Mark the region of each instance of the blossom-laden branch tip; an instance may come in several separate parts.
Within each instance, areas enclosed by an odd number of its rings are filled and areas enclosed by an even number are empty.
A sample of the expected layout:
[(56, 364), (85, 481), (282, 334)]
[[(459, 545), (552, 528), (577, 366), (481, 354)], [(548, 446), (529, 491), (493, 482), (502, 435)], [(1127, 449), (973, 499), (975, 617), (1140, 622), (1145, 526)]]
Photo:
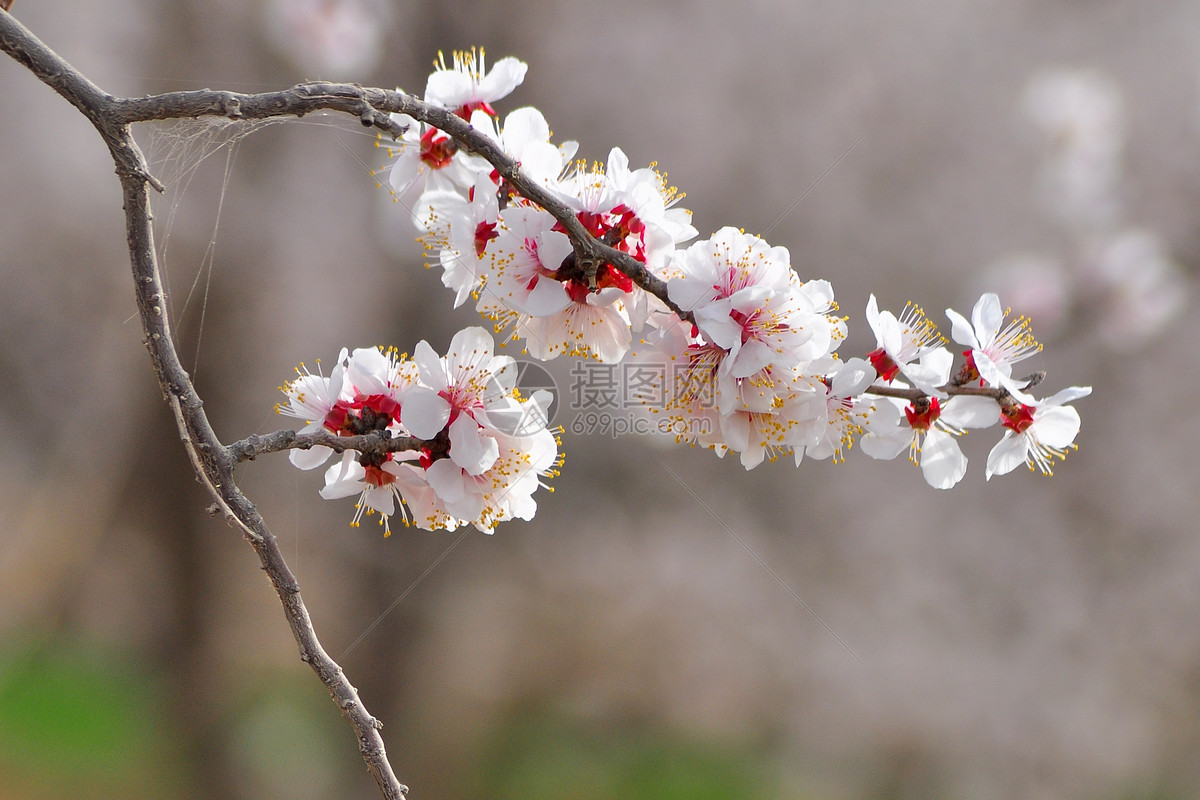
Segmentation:
[[(513, 518), (531, 519), (537, 506), (531, 495), (561, 466), (557, 437), (546, 427), (550, 397), (544, 392), (522, 399), (516, 389), (516, 364), (511, 357), (493, 355), (493, 338), (481, 328), (468, 328), (455, 335), (447, 355), (440, 358), (425, 341), (419, 343), (413, 357), (377, 348), (342, 350), (328, 376), (298, 370), (299, 376), (281, 388), (287, 400), (277, 406), (277, 412), (307, 421), (301, 434), (323, 430), (343, 438), (373, 434), (386, 439), (409, 437), (420, 441), (420, 449), (379, 452), (348, 450), (324, 472), (325, 486), (320, 493), (325, 499), (358, 498), (352, 526), (377, 513), (386, 536), (391, 534), (390, 518), (399, 512), (404, 523), (427, 529), (453, 529), (469, 524), (490, 533), (497, 523)], [(334, 452), (330, 447), (315, 446), (308, 450), (291, 450), (290, 459), (299, 469), (312, 470), (326, 463)]]
[[(415, 115), (392, 116), (401, 137), (388, 143), (387, 186), (419, 232), (429, 266), (439, 266), (456, 308), (470, 302), (506, 341), (522, 341), (525, 354), (544, 361), (566, 355), (603, 362), (659, 365), (660, 380), (632, 389), (647, 415), (666, 422), (679, 441), (737, 454), (746, 470), (781, 457), (843, 460), (857, 442), (870, 457), (888, 460), (906, 452), (934, 488), (950, 488), (965, 476), (968, 462), (957, 441), (969, 430), (1001, 425), (1005, 433), (987, 460), (987, 479), (1023, 463), (1045, 474), (1074, 446), (1080, 418), (1068, 403), (1091, 392), (1074, 386), (1041, 401), (1029, 394), (1035, 379), (1014, 377), (1014, 365), (1041, 351), (1024, 316), (1011, 319), (995, 294), (984, 294), (967, 317), (947, 309), (953, 341), (966, 348), (959, 369), (934, 321), (912, 303), (895, 315), (870, 295), (864, 316), (877, 341), (874, 351), (843, 361), (836, 352), (848, 333), (828, 281), (799, 277), (788, 250), (729, 226), (700, 241), (679, 193), (653, 165), (633, 169), (621, 148), (613, 147), (604, 163), (575, 160), (576, 142), (555, 143), (542, 112), (526, 106), (502, 116), (494, 106), (525, 80), (526, 64), (508, 57), (487, 68), (482, 49), (438, 57)], [(513, 359), (493, 355), (491, 336), (475, 327), (458, 333), (444, 358), (422, 341), (412, 359), (380, 350), (343, 351), (328, 377), (304, 373), (283, 389), (289, 400), (279, 410), (307, 421), (300, 434), (410, 436), (421, 443), (419, 451), (348, 451), (326, 471), (322, 497), (358, 497), (355, 525), (363, 514), (379, 513), (385, 529), (398, 504), (406, 524), (448, 529), (467, 523), (489, 532), (502, 520), (533, 516), (532, 492), (562, 464), (554, 435), (545, 428), (549, 397), (520, 398), (511, 379)], [(294, 465), (311, 470), (330, 458), (329, 446), (291, 452)], [(542, 425), (518, 432), (512, 425), (540, 418)]]

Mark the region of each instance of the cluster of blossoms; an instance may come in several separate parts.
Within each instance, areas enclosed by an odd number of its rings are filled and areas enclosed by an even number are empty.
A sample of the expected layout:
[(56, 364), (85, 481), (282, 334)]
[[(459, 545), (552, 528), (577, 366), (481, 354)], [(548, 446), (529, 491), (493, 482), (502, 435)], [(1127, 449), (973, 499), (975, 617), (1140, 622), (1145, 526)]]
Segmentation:
[[(298, 377), (281, 388), (287, 399), (275, 409), (280, 413), (307, 421), (301, 435), (323, 430), (338, 437), (376, 435), (380, 447), (367, 451), (346, 450), (339, 461), (326, 469), (322, 498), (359, 497), (352, 525), (357, 526), (363, 514), (378, 513), (386, 534), (390, 533), (390, 519), (399, 505), (404, 523), (427, 529), (454, 529), (467, 524), (490, 533), (498, 523), (511, 518), (531, 519), (537, 507), (531, 494), (561, 466), (557, 437), (546, 426), (551, 398), (545, 391), (524, 399), (517, 392), (515, 362), (511, 357), (493, 355), (493, 337), (477, 326), (456, 333), (446, 356), (440, 358), (424, 340), (417, 345), (413, 358), (377, 348), (342, 350), (328, 377), (298, 369)], [(330, 447), (318, 445), (306, 450), (291, 450), (291, 463), (305, 471), (323, 465), (334, 452)], [(395, 439), (399, 450), (384, 446)]]
[[(931, 321), (911, 305), (898, 317), (870, 300), (866, 313), (878, 347), (864, 358), (840, 359), (836, 353), (847, 332), (828, 281), (799, 279), (787, 250), (729, 226), (685, 247), (698, 234), (677, 193), (652, 166), (632, 170), (624, 153), (615, 147), (604, 164), (574, 161), (575, 143), (554, 144), (542, 113), (526, 106), (501, 117), (493, 106), (523, 80), (527, 66), (509, 57), (486, 69), (482, 52), (455, 53), (453, 67), (440, 59), (426, 86), (425, 102), (452, 112), (519, 164), (524, 175), (571, 214), (592, 237), (643, 267), (640, 281), (613, 263), (584, 263), (560, 219), (516, 190), (493, 164), (435, 127), (403, 116), (404, 136), (390, 145), (389, 186), (422, 235), (430, 265), (439, 265), (459, 307), (468, 301), (510, 341), (522, 340), (526, 354), (545, 361), (562, 355), (663, 366), (658, 383), (639, 388), (646, 413), (666, 419), (679, 440), (737, 454), (746, 469), (783, 457), (841, 460), (856, 441), (873, 458), (893, 458), (906, 451), (931, 485), (947, 489), (963, 478), (967, 461), (955, 439), (968, 429), (1001, 424), (1005, 433), (988, 458), (987, 478), (1025, 464), (1047, 473), (1073, 444), (1080, 417), (1067, 403), (1091, 392), (1076, 386), (1040, 401), (1027, 393), (1035, 381), (1013, 377), (1013, 365), (1040, 350), (1024, 317), (1011, 320), (994, 294), (983, 295), (969, 319), (949, 310), (953, 339), (965, 348), (965, 361), (952, 377), (953, 357)], [(378, 455), (349, 451), (326, 474), (325, 498), (360, 494), (360, 506), (390, 516), (399, 498), (421, 528), (450, 528), (469, 522), (486, 531), (508, 517), (528, 518), (535, 508), (530, 493), (560, 464), (554, 435), (546, 429), (547, 397), (520, 398), (513, 387), (510, 359), (492, 356), (492, 338), (476, 327), (456, 336), (449, 356), (439, 360), (424, 342), (412, 362), (374, 349), (343, 353), (329, 378), (304, 373), (283, 389), (289, 400), (279, 410), (309, 422), (304, 431), (414, 437), (419, 450)], [(297, 467), (313, 468), (330, 456), (327, 447), (292, 453)], [(532, 415), (541, 421), (533, 430), (512, 428)]]

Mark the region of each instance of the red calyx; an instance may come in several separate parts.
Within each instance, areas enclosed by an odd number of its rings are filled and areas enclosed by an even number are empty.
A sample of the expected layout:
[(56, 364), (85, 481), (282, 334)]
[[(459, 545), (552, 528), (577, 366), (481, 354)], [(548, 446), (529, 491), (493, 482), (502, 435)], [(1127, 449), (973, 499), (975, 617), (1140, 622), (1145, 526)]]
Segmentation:
[(457, 148), (453, 141), (439, 130), (431, 127), (421, 138), (421, 160), (435, 169), (440, 169), (449, 165)]
[(868, 359), (881, 379), (886, 382), (892, 381), (899, 371), (899, 365), (887, 354), (883, 348), (879, 348), (868, 354)]
[(1012, 430), (1017, 433), (1022, 433), (1033, 424), (1033, 408), (1024, 404), (1015, 403), (1009, 406), (1002, 407), (1002, 417), (1001, 421), (1003, 426)]
[[(910, 427), (916, 430), (930, 430), (934, 422), (941, 414), (940, 404), (938, 398), (929, 398), (924, 401), (920, 401), (905, 408), (905, 413)], [(916, 406), (923, 406), (923, 410), (918, 411)]]

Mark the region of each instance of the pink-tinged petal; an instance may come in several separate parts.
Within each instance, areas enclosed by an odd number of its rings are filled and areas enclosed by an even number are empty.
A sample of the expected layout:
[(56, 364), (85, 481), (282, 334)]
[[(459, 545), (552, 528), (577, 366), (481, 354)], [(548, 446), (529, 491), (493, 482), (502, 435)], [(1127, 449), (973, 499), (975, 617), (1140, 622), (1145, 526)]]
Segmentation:
[(730, 306), (731, 310), (740, 312), (748, 317), (772, 302), (772, 298), (778, 297), (784, 293), (791, 291), (791, 287), (781, 287), (759, 284), (753, 284), (736, 290), (729, 295)]
[(749, 446), (751, 431), (750, 418), (748, 414), (737, 412), (720, 418), (721, 431), (725, 442), (730, 450), (744, 452)]
[(1080, 417), (1075, 408), (1068, 406), (1055, 406), (1036, 413), (1034, 423), (1028, 432), (1035, 432), (1038, 441), (1043, 444), (1058, 449), (1065, 448), (1073, 442), (1080, 428)]
[(320, 466), (327, 460), (334, 451), (327, 447), (321, 446), (315, 446), (308, 450), (293, 449), (289, 454), (289, 459), (293, 466), (303, 470), (310, 470)]
[(467, 414), (461, 414), (449, 427), (450, 444), (450, 459), (470, 475), (476, 476), (482, 474), (494, 464), (499, 454), (498, 444), (494, 438), (483, 434), (478, 423)]
[(1004, 436), (993, 448), (989, 454), (986, 471), (986, 478), (990, 480), (991, 475), (998, 475), (1007, 474), (1019, 466), (1026, 463), (1027, 449), (1027, 444), (1023, 435), (1017, 435), (1007, 430)]
[(451, 404), (437, 393), (424, 387), (414, 387), (403, 394), (401, 408), (401, 423), (415, 437), (424, 440), (432, 439), (444, 428), (450, 417)]
[(955, 397), (943, 406), (940, 419), (947, 424), (957, 428), (984, 428), (997, 424), (1000, 420), (1000, 407), (996, 401), (988, 397), (963, 395)]
[(949, 489), (959, 482), (966, 473), (967, 459), (962, 453), (954, 436), (933, 428), (925, 437), (921, 447), (920, 463), (924, 477), (929, 485), (938, 489)]
[[(512, 517), (528, 521), (532, 519), (536, 512), (537, 505), (531, 494), (525, 493), (512, 492), (505, 498), (508, 502), (510, 512)], [(494, 532), (494, 529), (485, 529), (484, 532), (490, 534)]]
[(946, 315), (951, 321), (951, 338), (957, 343), (975, 349), (980, 349), (981, 346), (975, 335), (973, 327), (961, 314), (951, 309), (946, 309)]
[(603, 363), (610, 364), (620, 362), (628, 351), (631, 338), (630, 330), (627, 323), (617, 314), (606, 314), (600, 315), (599, 325), (600, 331), (595, 333), (589, 340), (590, 347), (597, 360)]

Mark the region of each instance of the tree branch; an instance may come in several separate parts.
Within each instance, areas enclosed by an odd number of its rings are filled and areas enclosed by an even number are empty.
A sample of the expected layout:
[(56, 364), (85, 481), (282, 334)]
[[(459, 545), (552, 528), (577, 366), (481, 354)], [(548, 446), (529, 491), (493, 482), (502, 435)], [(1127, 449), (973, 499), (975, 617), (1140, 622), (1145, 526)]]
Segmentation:
[[(939, 388), (950, 396), (963, 395), (989, 397), (1002, 404), (1011, 400), (1011, 394), (1002, 387), (989, 387), (967, 386), (953, 381)], [(865, 393), (902, 399), (913, 402), (928, 396), (922, 389), (878, 384), (866, 388)], [(1020, 379), (1025, 383), (1024, 389), (1028, 389), (1040, 383), (1047, 375), (1043, 370)]]
[(301, 116), (319, 110), (337, 111), (358, 117), (365, 126), (377, 128), (393, 137), (399, 137), (405, 129), (390, 117), (390, 113), (404, 114), (448, 133), (460, 148), (483, 158), (524, 197), (542, 207), (560, 223), (574, 245), (577, 262), (593, 276), (601, 264), (611, 263), (646, 292), (655, 296), (681, 318), (694, 323), (692, 312), (681, 309), (668, 296), (666, 284), (631, 255), (593, 237), (577, 218), (574, 210), (543, 186), (529, 178), (520, 168), (520, 164), (501, 150), (499, 144), (450, 111), (399, 92), (355, 85), (313, 82), (274, 92), (252, 94), (207, 90), (168, 93), (135, 99), (112, 99), (112, 118), (126, 125), (143, 121), (218, 116), (236, 120), (251, 120), (285, 116)]
[(234, 120), (250, 120), (303, 115), (324, 109), (356, 116), (366, 127), (374, 127), (395, 138), (405, 131), (389, 114), (404, 114), (444, 131), (463, 149), (487, 160), (522, 196), (543, 208), (558, 221), (573, 243), (578, 264), (592, 277), (601, 265), (609, 262), (644, 290), (656, 297), (682, 319), (694, 323), (692, 312), (682, 309), (668, 297), (666, 284), (632, 256), (594, 238), (579, 221), (573, 209), (540, 184), (530, 179), (520, 168), (520, 164), (502, 151), (497, 143), (451, 111), (399, 92), (350, 84), (310, 82), (279, 91), (254, 94), (207, 90), (176, 92), (133, 98), (115, 98), (103, 92), (9, 17), (9, 24), (0, 27), (0, 35), (5, 37), (3, 48), (81, 110), (96, 126), (114, 151), (119, 171), (141, 168), (139, 175), (161, 192), (163, 186), (146, 171), (139, 151), (136, 159), (124, 151), (128, 125), (136, 122), (218, 116)]
[(129, 133), (130, 115), (119, 112), (122, 102), (103, 92), (47, 47), (5, 11), (0, 11), (0, 47), (81, 111), (91, 121), (110, 148), (122, 187), (127, 234), (139, 316), (160, 388), (171, 409), (193, 469), (228, 521), (240, 529), (252, 546), (279, 597), (303, 660), (311, 666), (356, 732), (362, 759), (386, 800), (401, 800), (408, 790), (395, 777), (379, 732), (381, 724), (368, 712), (339, 665), (324, 650), (316, 634), (295, 579), (264, 520), (235, 483), (233, 469), (241, 459), (218, 439), (203, 410), (203, 403), (181, 363), (172, 338), (168, 311), (153, 239), (147, 184), (162, 188), (149, 174), (144, 157)]
[(368, 455), (382, 455), (395, 452), (420, 450), (427, 443), (412, 437), (386, 437), (379, 432), (353, 436), (341, 436), (325, 430), (302, 434), (289, 430), (285, 430), (263, 435), (254, 435), (230, 444), (227, 449), (236, 463), (253, 459), (261, 455), (292, 449), (310, 449), (316, 446), (325, 446), (338, 453), (353, 449)]

